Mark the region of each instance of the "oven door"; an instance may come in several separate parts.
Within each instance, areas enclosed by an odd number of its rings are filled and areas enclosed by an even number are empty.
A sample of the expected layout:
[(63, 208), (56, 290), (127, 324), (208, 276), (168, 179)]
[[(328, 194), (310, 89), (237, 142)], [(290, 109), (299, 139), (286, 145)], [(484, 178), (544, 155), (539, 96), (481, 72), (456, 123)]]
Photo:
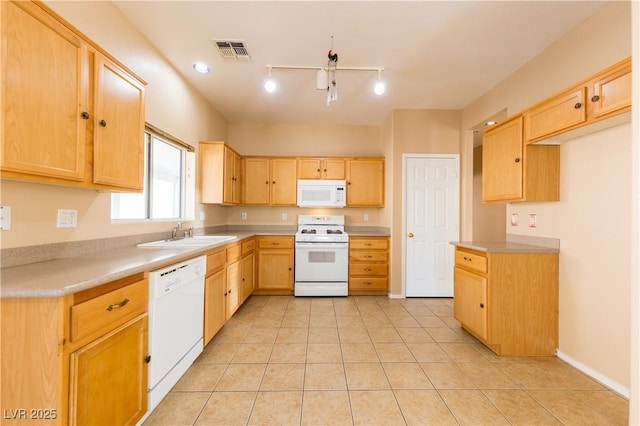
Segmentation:
[(313, 243), (299, 242), (295, 244), (295, 282), (346, 282), (348, 277), (348, 243), (343, 242), (339, 243)]

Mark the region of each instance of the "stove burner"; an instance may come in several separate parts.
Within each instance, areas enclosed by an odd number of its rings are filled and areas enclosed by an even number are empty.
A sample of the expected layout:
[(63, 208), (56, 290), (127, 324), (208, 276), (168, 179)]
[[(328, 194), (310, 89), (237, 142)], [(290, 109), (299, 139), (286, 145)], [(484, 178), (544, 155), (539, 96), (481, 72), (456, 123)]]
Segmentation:
[(314, 229), (304, 229), (300, 232), (303, 234), (316, 234), (316, 230)]
[(328, 234), (341, 234), (344, 233), (340, 230), (338, 229), (336, 230), (332, 230), (330, 229), (325, 232)]

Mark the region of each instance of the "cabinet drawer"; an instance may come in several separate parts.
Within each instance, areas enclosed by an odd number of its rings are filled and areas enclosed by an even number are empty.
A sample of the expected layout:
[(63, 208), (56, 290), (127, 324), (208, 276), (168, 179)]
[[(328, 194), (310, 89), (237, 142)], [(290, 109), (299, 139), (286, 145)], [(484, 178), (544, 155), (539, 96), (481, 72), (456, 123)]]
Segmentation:
[(90, 335), (97, 331), (106, 332), (147, 311), (148, 297), (148, 280), (145, 279), (129, 285), (109, 292), (71, 307), (71, 340), (75, 341)]
[(487, 259), (485, 256), (479, 255), (472, 253), (466, 251), (456, 250), (455, 255), (455, 265), (461, 267), (485, 273), (487, 272)]
[(360, 264), (349, 264), (349, 276), (387, 276), (387, 271), (388, 267), (386, 263), (382, 264), (375, 264), (364, 263)]
[(239, 244), (234, 244), (236, 245), (228, 246), (226, 249), (226, 259), (227, 263), (231, 263), (239, 259), (241, 254), (241, 245)]
[(351, 250), (349, 256), (349, 260), (352, 261), (377, 262), (388, 262), (388, 253), (385, 251), (355, 251)]
[(388, 282), (387, 278), (364, 278), (349, 278), (349, 290), (388, 290)]
[(293, 248), (293, 237), (261, 237), (258, 241), (258, 249), (273, 248)]
[(363, 249), (384, 250), (388, 250), (388, 239), (384, 238), (373, 239), (366, 239), (352, 238), (349, 243), (350, 249)]
[(254, 250), (255, 248), (255, 241), (256, 240), (252, 239), (251, 240), (242, 242), (242, 245), (241, 254), (243, 257)]
[(220, 270), (224, 268), (226, 260), (226, 250), (220, 250), (216, 252), (207, 255), (207, 275), (209, 275)]

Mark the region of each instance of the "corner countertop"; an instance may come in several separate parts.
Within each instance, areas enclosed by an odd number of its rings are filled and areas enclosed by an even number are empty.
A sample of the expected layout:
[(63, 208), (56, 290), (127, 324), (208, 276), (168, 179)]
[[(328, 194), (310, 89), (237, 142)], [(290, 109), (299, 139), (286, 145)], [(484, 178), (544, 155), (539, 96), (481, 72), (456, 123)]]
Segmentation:
[(506, 241), (508, 242), (480, 242), (472, 241), (470, 242), (451, 242), (451, 244), (457, 247), (465, 248), (490, 253), (559, 253), (559, 248), (539, 245), (517, 243)]
[[(197, 247), (186, 247), (156, 248), (131, 246), (70, 257), (4, 268), (0, 272), (0, 298), (38, 298), (59, 297), (74, 293), (138, 273), (158, 269), (165, 266), (199, 256), (217, 247), (225, 246), (249, 237), (263, 234), (259, 232), (235, 231), (226, 231), (214, 235), (234, 235), (236, 239)], [(274, 233), (264, 233), (269, 235)]]

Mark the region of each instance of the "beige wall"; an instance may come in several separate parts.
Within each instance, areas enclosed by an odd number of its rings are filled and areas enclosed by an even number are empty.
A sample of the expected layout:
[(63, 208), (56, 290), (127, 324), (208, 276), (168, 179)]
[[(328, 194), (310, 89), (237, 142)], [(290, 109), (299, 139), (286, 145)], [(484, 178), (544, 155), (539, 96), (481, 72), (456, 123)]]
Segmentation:
[(392, 208), (391, 235), (390, 294), (393, 298), (404, 296), (402, 254), (404, 238), (403, 227), (404, 214), (402, 201), (403, 197), (403, 154), (460, 154), (460, 142), (461, 138), (460, 125), (460, 112), (443, 110), (393, 110), (391, 116), (391, 123), (386, 125), (391, 127), (391, 156), (388, 160), (394, 169), (390, 177), (391, 192), (387, 198), (387, 208)]
[[(556, 203), (515, 203), (507, 205), (505, 228), (508, 233), (560, 239), (560, 322), (559, 355), (623, 393), (628, 393), (630, 357), (630, 309), (629, 305), (631, 260), (626, 254), (630, 248), (631, 138), (630, 125), (623, 125), (564, 143), (561, 149), (561, 201)], [(594, 17), (582, 24), (463, 111), (463, 129), (505, 108), (511, 115), (575, 82), (579, 81), (631, 54), (631, 34), (630, 3), (614, 1)], [(526, 218), (529, 213), (537, 213), (538, 228), (526, 228)], [(520, 215), (520, 227), (510, 227), (507, 222), (512, 212)]]
[(505, 241), (506, 235), (504, 226), (506, 214), (506, 208), (505, 204), (484, 204), (482, 201), (482, 146), (474, 147), (473, 154), (473, 234), (472, 241)]
[[(55, 11), (130, 68), (148, 83), (146, 90), (146, 121), (195, 147), (199, 139), (226, 139), (228, 131), (226, 121), (195, 91), (142, 35), (128, 23), (116, 8), (109, 2), (45, 2)], [(112, 224), (110, 220), (110, 194), (92, 190), (28, 183), (1, 181), (2, 205), (12, 206), (12, 230), (2, 232), (2, 248), (9, 248), (57, 242), (72, 241), (170, 230), (174, 223), (143, 222)], [(196, 219), (203, 210), (206, 214), (206, 221), (195, 220), (184, 225), (197, 227), (226, 223), (226, 212), (222, 207), (195, 205)], [(56, 228), (57, 208), (78, 209), (78, 228)]]
[[(366, 156), (385, 157), (385, 148), (381, 136), (380, 126), (335, 126), (279, 124), (232, 123), (229, 126), (229, 144), (242, 155), (295, 156)], [(378, 226), (389, 227), (388, 216), (385, 212), (386, 208), (307, 209), (302, 209), (295, 207), (274, 207), (239, 206), (235, 207), (226, 207), (227, 221), (230, 225), (259, 224), (296, 226), (298, 214), (344, 214), (347, 226)], [(247, 220), (243, 221), (240, 216), (243, 212), (247, 213)], [(369, 221), (363, 220), (366, 212), (369, 216)], [(286, 219), (283, 220), (282, 214), (286, 214)]]

